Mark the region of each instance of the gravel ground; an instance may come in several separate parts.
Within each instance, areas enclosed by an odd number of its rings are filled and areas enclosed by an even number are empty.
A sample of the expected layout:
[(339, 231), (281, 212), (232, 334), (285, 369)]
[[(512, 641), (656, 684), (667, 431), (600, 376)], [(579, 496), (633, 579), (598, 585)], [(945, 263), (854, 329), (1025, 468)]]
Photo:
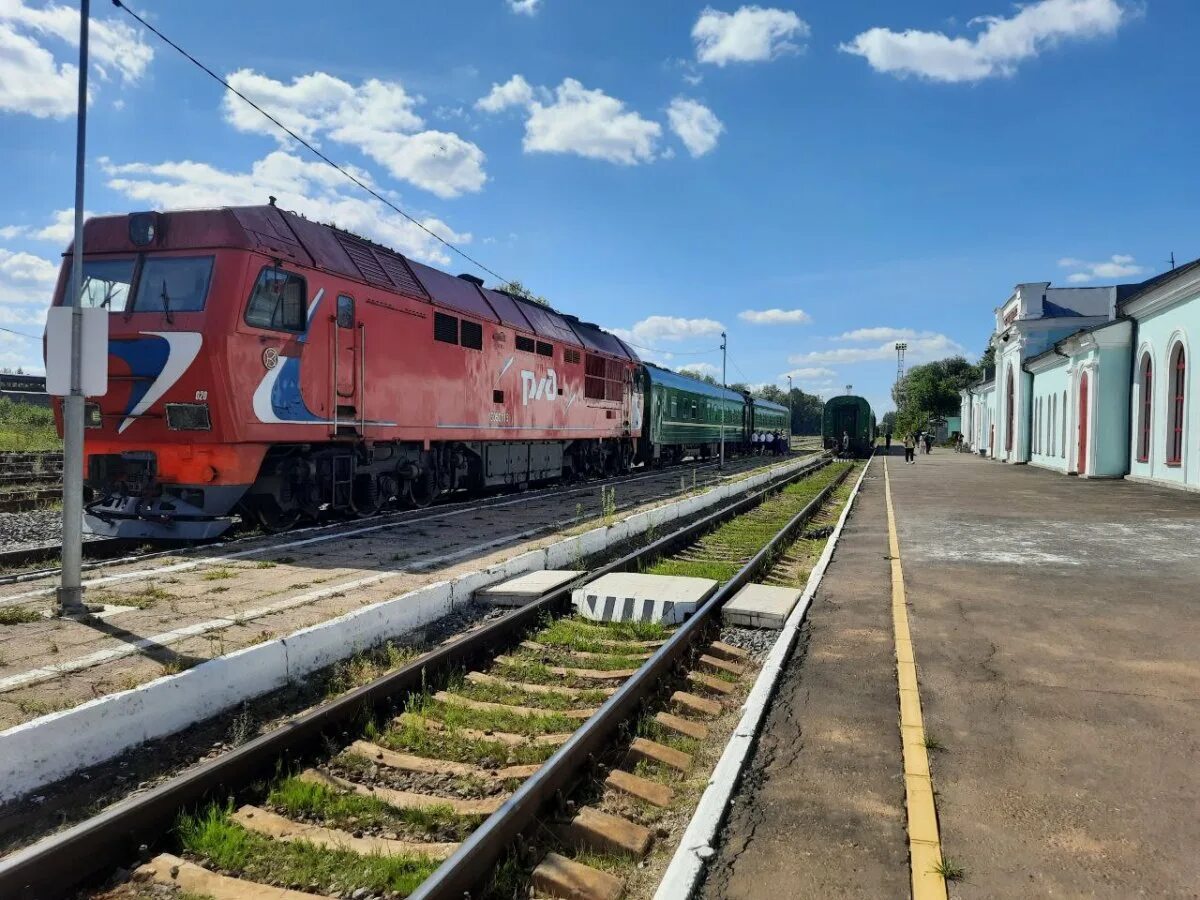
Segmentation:
[(7, 550), (58, 543), (61, 537), (62, 511), (57, 508), (46, 508), (19, 512), (0, 513), (0, 550)]
[(766, 657), (781, 633), (777, 630), (734, 627), (723, 627), (721, 633), (721, 641), (748, 651), (756, 661), (762, 662)]

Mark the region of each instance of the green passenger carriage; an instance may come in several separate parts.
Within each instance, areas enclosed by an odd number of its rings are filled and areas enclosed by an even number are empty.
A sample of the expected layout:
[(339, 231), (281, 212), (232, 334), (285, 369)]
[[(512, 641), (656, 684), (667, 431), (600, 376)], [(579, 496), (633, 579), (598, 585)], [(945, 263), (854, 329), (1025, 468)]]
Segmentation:
[(777, 432), (784, 437), (790, 439), (791, 426), (791, 418), (790, 411), (784, 405), (756, 398), (751, 398), (753, 410), (751, 431), (756, 431), (773, 433)]
[(644, 368), (645, 383), (643, 389), (645, 412), (638, 457), (640, 461), (674, 462), (686, 457), (706, 458), (718, 455), (723, 426), (727, 453), (742, 448), (749, 415), (747, 397), (737, 392), (647, 364)]
[[(869, 403), (861, 396), (843, 395), (828, 399), (824, 407), (822, 432), (824, 448), (849, 456), (864, 457), (871, 454), (876, 436), (876, 420)], [(848, 447), (843, 445), (848, 437)]]

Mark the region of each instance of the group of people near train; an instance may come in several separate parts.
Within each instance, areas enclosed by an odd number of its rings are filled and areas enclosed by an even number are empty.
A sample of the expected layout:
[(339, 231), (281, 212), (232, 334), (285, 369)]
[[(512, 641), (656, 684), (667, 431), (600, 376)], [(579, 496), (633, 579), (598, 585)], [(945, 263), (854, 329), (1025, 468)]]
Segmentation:
[(773, 455), (778, 456), (785, 455), (789, 450), (787, 436), (779, 431), (756, 431), (751, 433), (751, 451), (753, 455)]

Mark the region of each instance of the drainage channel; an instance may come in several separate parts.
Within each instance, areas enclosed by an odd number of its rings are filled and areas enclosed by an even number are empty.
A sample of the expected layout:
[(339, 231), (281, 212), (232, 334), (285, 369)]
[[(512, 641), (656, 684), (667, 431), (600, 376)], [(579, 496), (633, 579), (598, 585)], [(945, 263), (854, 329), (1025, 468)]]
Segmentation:
[[(552, 670), (582, 667), (541, 664), (542, 685), (571, 688), (551, 693), (516, 689), (528, 702), (515, 705), (510, 684), (460, 676), (498, 663), (496, 654), (522, 655), (521, 640), (543, 636), (563, 618), (573, 588), (601, 574), (635, 569), (683, 548), (727, 520), (750, 509), (787, 483), (811, 475), (829, 464), (822, 458), (717, 511), (583, 577), (463, 638), (443, 646), (236, 749), (0, 861), (0, 895), (7, 897), (56, 897), (87, 882), (92, 884), (168, 845), (194, 848), (191, 857), (214, 865), (212, 871), (182, 859), (159, 865), (169, 882), (203, 896), (225, 893), (207, 881), (223, 878), (216, 848), (240, 843), (245, 860), (253, 857), (249, 847), (269, 848), (268, 856), (297, 862), (288, 878), (266, 878), (317, 895), (402, 896), (414, 891), (437, 864), (438, 856), (456, 855), (545, 773), (573, 766), (560, 755), (582, 730), (595, 735), (594, 721), (612, 722), (612, 709), (623, 708), (635, 682), (644, 693), (649, 685), (636, 677), (646, 666), (656, 669), (691, 641), (688, 624), (659, 638), (616, 632), (590, 667), (603, 677), (559, 676)], [(332, 805), (347, 830), (314, 825)], [(462, 763), (463, 746), (493, 751), (494, 757)], [(538, 674), (518, 668), (506, 681), (532, 687)], [(433, 706), (448, 709), (442, 729), (427, 727)], [(356, 757), (375, 770), (374, 782), (356, 778)], [(355, 878), (326, 879), (340, 859)], [(181, 882), (194, 874), (204, 883), (194, 891)], [(249, 874), (243, 867), (225, 864), (225, 871)], [(514, 735), (538, 751), (511, 744)], [(546, 735), (565, 736), (559, 749)], [(472, 832), (478, 818), (490, 815)]]

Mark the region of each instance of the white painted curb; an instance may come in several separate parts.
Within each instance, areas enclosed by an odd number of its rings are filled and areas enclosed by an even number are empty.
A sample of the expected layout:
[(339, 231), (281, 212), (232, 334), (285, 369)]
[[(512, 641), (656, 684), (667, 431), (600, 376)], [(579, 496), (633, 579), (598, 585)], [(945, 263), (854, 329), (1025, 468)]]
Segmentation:
[(767, 707), (794, 645), (812, 598), (821, 582), (870, 464), (870, 460), (861, 473), (817, 564), (812, 571), (802, 596), (790, 615), (769, 654), (742, 709), (743, 714), (714, 770), (690, 822), (654, 896), (654, 900), (689, 900), (709, 859), (714, 855), (713, 843), (765, 716)]
[(210, 660), (191, 669), (0, 731), (0, 802), (9, 802), (87, 767), (99, 764), (147, 741), (170, 735), (375, 645), (428, 624), (469, 602), (477, 589), (530, 571), (562, 567), (647, 530), (713, 505), (737, 493), (749, 491), (782, 472), (797, 469), (813, 461), (808, 457), (771, 467), (752, 476), (720, 485), (698, 496), (685, 498), (519, 555), (492, 567), (431, 584), (353, 611), (289, 635)]

